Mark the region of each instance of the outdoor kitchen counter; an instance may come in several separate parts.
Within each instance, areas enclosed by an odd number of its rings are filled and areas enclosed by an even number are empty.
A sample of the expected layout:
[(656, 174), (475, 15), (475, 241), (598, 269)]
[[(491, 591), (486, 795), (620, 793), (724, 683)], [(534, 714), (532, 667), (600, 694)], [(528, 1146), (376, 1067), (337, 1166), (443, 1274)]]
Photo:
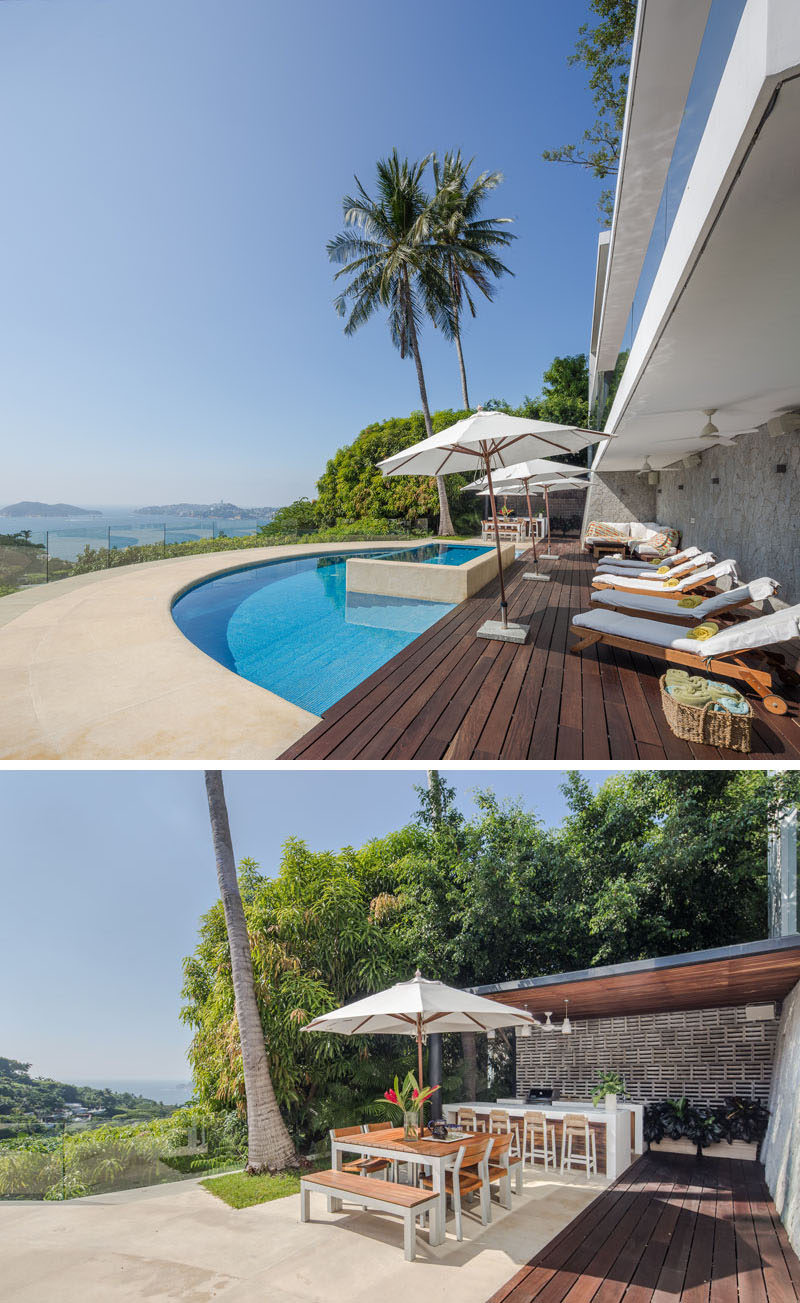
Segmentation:
[(598, 1173), (614, 1180), (631, 1164), (637, 1126), (636, 1112), (638, 1106), (622, 1105), (616, 1110), (595, 1107), (591, 1104), (561, 1100), (551, 1105), (527, 1104), (517, 1100), (499, 1099), (493, 1103), (489, 1101), (464, 1101), (442, 1104), (445, 1121), (456, 1121), (458, 1109), (468, 1107), (474, 1109), (478, 1118), (482, 1115), (487, 1118), (491, 1109), (502, 1109), (514, 1120), (519, 1119), (520, 1124), (527, 1113), (540, 1112), (546, 1116), (548, 1124), (555, 1124), (556, 1136), (556, 1151), (560, 1162), (560, 1124), (568, 1113), (578, 1113), (586, 1117), (596, 1136), (598, 1167)]

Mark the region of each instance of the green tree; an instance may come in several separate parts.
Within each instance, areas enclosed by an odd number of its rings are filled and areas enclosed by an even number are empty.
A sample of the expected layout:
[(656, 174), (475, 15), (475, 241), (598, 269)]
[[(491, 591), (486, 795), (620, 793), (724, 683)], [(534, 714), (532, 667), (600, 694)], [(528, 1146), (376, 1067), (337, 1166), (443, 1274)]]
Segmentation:
[(293, 502), (287, 506), (279, 509), (270, 523), (260, 528), (259, 533), (269, 537), (279, 537), (287, 534), (312, 532), (319, 528), (320, 518), (316, 503), (304, 497)]
[(457, 351), (464, 411), (470, 410), (466, 372), (461, 341), (461, 321), (465, 303), (473, 318), (476, 314), (474, 290), (491, 300), (494, 294), (493, 280), (511, 273), (497, 255), (497, 250), (508, 247), (515, 236), (499, 228), (514, 220), (509, 218), (487, 218), (482, 216), (482, 208), (489, 195), (504, 180), (501, 172), (483, 172), (470, 182), (469, 172), (473, 159), (466, 163), (459, 151), (446, 153), (441, 161), (433, 157), (435, 196), (430, 211), (435, 234), (434, 241), (440, 250), (451, 303), (451, 322), (444, 318), (444, 326), (451, 334)]
[[(340, 267), (335, 278), (348, 277), (348, 282), (335, 301), (336, 310), (346, 319), (345, 333), (350, 336), (379, 310), (387, 310), (391, 337), (402, 358), (412, 355), (415, 365), (427, 437), (433, 433), (417, 330), (425, 314), (451, 335), (452, 329), (449, 288), (441, 266), (441, 256), (432, 236), (431, 201), (422, 184), (429, 158), (411, 164), (394, 150), (388, 159), (378, 160), (376, 198), (371, 197), (356, 176), (356, 195), (343, 198), (344, 230), (327, 244), (329, 259)], [(436, 477), (439, 512), (439, 534), (452, 534), (453, 529), (443, 477)]]
[[(593, 26), (587, 23), (580, 26), (574, 53), (568, 59), (568, 64), (581, 66), (589, 73), (588, 82), (596, 109), (595, 122), (584, 131), (580, 144), (569, 144), (543, 153), (544, 160), (576, 165), (588, 170), (601, 181), (616, 174), (619, 165), (622, 127), (624, 118), (631, 50), (636, 14), (636, 0), (591, 0), (590, 7), (599, 20)], [(606, 188), (599, 195), (598, 208), (602, 218), (610, 223), (613, 213), (613, 190)]]
[(227, 937), (236, 1024), (242, 1059), (248, 1123), (248, 1173), (282, 1170), (296, 1164), (296, 1154), (279, 1109), (272, 1083), (253, 980), (253, 969), (249, 936), (237, 879), (221, 772), (206, 771), (205, 780), (220, 893)]

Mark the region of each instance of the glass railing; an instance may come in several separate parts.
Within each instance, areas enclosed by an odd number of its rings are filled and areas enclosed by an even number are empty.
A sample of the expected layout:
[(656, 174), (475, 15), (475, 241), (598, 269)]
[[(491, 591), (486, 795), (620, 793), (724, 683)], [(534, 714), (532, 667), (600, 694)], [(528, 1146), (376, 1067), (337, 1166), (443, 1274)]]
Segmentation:
[(44, 1132), (0, 1140), (0, 1201), (33, 1200), (60, 1200), (191, 1179), (209, 1173), (241, 1169), (244, 1153), (224, 1124), (180, 1121), (183, 1111), (176, 1117), (123, 1125), (67, 1123), (50, 1123)]
[(668, 241), (726, 64), (747, 0), (713, 0), (708, 17), (685, 107), (648, 246), (625, 330), (622, 351), (629, 351), (635, 337)]

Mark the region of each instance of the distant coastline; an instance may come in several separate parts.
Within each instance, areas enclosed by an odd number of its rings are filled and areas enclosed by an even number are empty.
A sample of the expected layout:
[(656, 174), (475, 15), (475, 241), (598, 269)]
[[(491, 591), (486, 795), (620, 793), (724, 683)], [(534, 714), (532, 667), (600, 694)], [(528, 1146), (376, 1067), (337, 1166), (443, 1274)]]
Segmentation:
[(11, 518), (25, 517), (32, 518), (43, 518), (58, 517), (62, 518), (93, 517), (100, 517), (102, 512), (63, 503), (50, 504), (36, 501), (22, 501), (0, 509), (0, 517)]
[(215, 504), (177, 503), (137, 508), (132, 513), (138, 515), (155, 515), (159, 514), (197, 519), (218, 519), (271, 520), (278, 508), (272, 507), (241, 507), (235, 504), (221, 501)]

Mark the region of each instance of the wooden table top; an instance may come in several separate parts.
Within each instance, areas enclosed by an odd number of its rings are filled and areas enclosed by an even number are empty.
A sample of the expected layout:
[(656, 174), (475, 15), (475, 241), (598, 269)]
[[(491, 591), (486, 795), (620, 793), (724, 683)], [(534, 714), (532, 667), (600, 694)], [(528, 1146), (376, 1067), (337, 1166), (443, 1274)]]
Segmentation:
[[(404, 1138), (402, 1126), (389, 1129), (341, 1138), (339, 1142), (343, 1147), (356, 1149), (367, 1148), (377, 1148), (412, 1154), (421, 1158), (426, 1156), (437, 1157), (447, 1157), (457, 1153), (459, 1147), (465, 1143), (464, 1139), (458, 1140), (437, 1141), (426, 1139), (414, 1141)], [(470, 1138), (486, 1136), (483, 1132), (472, 1133), (465, 1130), (464, 1134)]]

